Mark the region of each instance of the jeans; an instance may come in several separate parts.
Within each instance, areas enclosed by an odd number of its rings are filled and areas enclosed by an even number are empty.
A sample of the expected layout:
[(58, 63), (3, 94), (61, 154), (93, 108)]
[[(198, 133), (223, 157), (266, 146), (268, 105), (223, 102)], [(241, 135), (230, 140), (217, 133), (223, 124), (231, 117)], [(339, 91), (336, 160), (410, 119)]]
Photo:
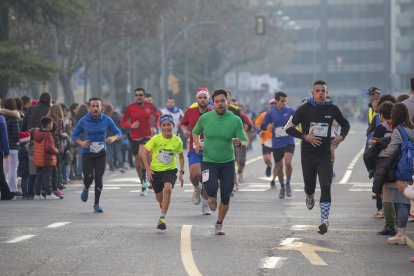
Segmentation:
[(46, 194), (49, 195), (51, 194), (51, 179), (52, 169), (51, 165), (46, 167), (37, 167), (36, 169), (36, 173), (35, 194), (39, 196), (41, 192)]
[(22, 177), (22, 189), (23, 197), (25, 198), (34, 196), (34, 191), (35, 185), (36, 175), (30, 175)]
[(7, 159), (3, 159), (4, 172), (9, 188), (12, 193), (18, 191), (17, 186), (17, 178), (18, 158), (18, 150), (9, 150), (9, 155)]

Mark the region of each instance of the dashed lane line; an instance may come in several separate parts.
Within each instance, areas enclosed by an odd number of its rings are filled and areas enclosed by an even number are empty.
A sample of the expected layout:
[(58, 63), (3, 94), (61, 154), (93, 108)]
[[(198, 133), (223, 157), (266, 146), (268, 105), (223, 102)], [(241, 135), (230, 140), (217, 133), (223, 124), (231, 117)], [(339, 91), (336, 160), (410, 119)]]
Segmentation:
[(348, 166), (344, 176), (340, 181), (339, 184), (347, 184), (347, 183), (349, 179), (352, 174), (353, 169), (355, 165), (361, 156), (364, 152), (365, 149), (363, 147), (357, 154)]
[(65, 225), (70, 224), (70, 222), (55, 222), (57, 223), (53, 223), (45, 227), (46, 228), (56, 228), (61, 227)]
[(38, 235), (21, 235), (23, 236), (19, 236), (4, 242), (5, 243), (11, 244), (14, 243), (18, 243), (32, 238)]

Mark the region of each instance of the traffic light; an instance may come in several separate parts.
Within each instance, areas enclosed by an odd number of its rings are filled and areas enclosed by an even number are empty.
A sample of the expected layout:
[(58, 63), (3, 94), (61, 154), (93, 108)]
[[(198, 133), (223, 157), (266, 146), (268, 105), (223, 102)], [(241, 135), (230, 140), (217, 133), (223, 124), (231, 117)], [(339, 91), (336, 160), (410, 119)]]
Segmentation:
[(264, 35), (265, 33), (265, 16), (256, 16), (255, 21), (255, 25), (256, 35)]

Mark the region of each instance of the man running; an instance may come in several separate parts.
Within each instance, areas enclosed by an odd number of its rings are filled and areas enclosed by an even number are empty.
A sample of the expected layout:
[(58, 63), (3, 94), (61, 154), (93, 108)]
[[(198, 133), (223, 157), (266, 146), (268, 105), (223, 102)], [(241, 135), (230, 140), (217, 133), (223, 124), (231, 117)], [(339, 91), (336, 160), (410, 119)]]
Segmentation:
[(145, 143), (149, 140), (154, 133), (151, 128), (151, 116), (155, 117), (154, 126), (156, 129), (160, 115), (156, 110), (155, 107), (152, 103), (148, 103), (144, 101), (145, 91), (143, 88), (135, 88), (135, 95), (136, 101), (128, 106), (121, 122), (121, 126), (130, 129), (130, 139), (131, 151), (135, 158), (135, 164), (137, 173), (142, 185), (141, 192), (141, 196), (146, 196), (147, 194), (148, 184), (146, 176), (146, 172), (142, 162), (142, 158), (141, 158)]
[[(292, 162), (295, 146), (293, 137), (287, 134), (284, 128), (291, 117), (295, 112), (293, 109), (286, 105), (286, 101), (287, 95), (283, 92), (280, 91), (275, 94), (275, 101), (276, 105), (271, 109), (266, 114), (261, 125), (261, 129), (265, 130), (269, 128), (272, 130), (272, 141), (273, 155), (275, 166), (273, 173), (273, 179), (271, 182), (272, 189), (275, 185), (275, 179), (277, 175), (281, 186), (279, 197), (282, 200), (285, 196), (291, 197), (291, 190), (290, 181), (292, 173)], [(283, 161), (286, 169), (285, 173), (286, 175), (286, 190), (285, 188), (283, 166)]]
[(171, 115), (162, 115), (160, 118), (160, 125), (161, 133), (152, 137), (145, 145), (142, 155), (142, 159), (146, 170), (148, 180), (151, 182), (158, 202), (161, 210), (161, 214), (157, 225), (157, 229), (162, 230), (166, 230), (166, 216), (169, 206), (171, 197), (171, 193), (177, 178), (177, 162), (176, 155), (178, 152), (180, 169), (179, 174), (179, 179), (182, 187), (184, 182), (183, 178), (184, 172), (183, 142), (179, 137), (173, 134), (174, 121)]
[(190, 180), (194, 187), (193, 197), (192, 198), (193, 204), (198, 205), (201, 201), (201, 193), (203, 198), (202, 201), (202, 215), (210, 215), (210, 210), (208, 206), (208, 196), (204, 188), (200, 183), (202, 183), (201, 174), (201, 166), (203, 155), (202, 149), (204, 140), (202, 134), (200, 137), (200, 141), (201, 149), (200, 153), (196, 153), (194, 147), (193, 139), (191, 135), (191, 132), (199, 119), (201, 115), (202, 115), (210, 110), (208, 106), (210, 96), (209, 96), (208, 88), (197, 88), (196, 97), (197, 107), (187, 109), (181, 122), (181, 128), (186, 138), (190, 137), (190, 141), (189, 150), (187, 155), (188, 159), (190, 174)]
[[(306, 205), (310, 211), (315, 205), (314, 194), (316, 186), (316, 177), (318, 176), (321, 190), (320, 207), (321, 222), (318, 233), (323, 235), (328, 231), (331, 202), (332, 166), (330, 151), (331, 145), (335, 146), (342, 142), (348, 133), (350, 128), (350, 124), (343, 116), (339, 108), (331, 102), (326, 101), (328, 90), (326, 82), (322, 80), (319, 80), (314, 83), (312, 94), (303, 105), (299, 107), (286, 127), (286, 132), (290, 135), (302, 139), (301, 150), (301, 161), (306, 197)], [(341, 132), (331, 142), (331, 129), (333, 120), (336, 120), (341, 127)], [(301, 123), (302, 132), (294, 128)]]
[[(264, 129), (266, 130), (261, 130), (261, 125), (265, 116), (267, 112), (271, 108), (275, 106), (275, 99), (273, 98), (269, 100), (269, 101), (266, 105), (267, 110), (261, 113), (260, 113), (255, 122), (256, 130), (260, 130), (259, 135), (260, 139), (261, 137), (262, 153), (263, 159), (266, 165), (265, 176), (270, 177), (272, 170), (272, 163), (271, 159), (272, 147), (272, 131), (270, 130)], [(271, 188), (275, 188), (275, 186), (274, 179), (272, 183), (271, 181)]]
[[(121, 138), (121, 132), (116, 126), (112, 119), (106, 115), (102, 113), (102, 103), (101, 99), (97, 97), (89, 98), (89, 113), (78, 121), (71, 138), (81, 147), (82, 158), (84, 190), (81, 194), (81, 200), (85, 203), (88, 199), (89, 188), (95, 179), (95, 193), (94, 212), (102, 214), (103, 210), (99, 205), (99, 201), (103, 186), (103, 177), (106, 166), (106, 143), (110, 144)], [(115, 134), (113, 136), (105, 137), (108, 130)], [(83, 139), (78, 138), (82, 134)]]
[(230, 194), (232, 193), (234, 182), (235, 166), (234, 161), (235, 157), (234, 152), (234, 146), (239, 147), (246, 147), (247, 143), (247, 139), (241, 119), (227, 110), (228, 104), (227, 98), (228, 94), (226, 90), (222, 89), (217, 89), (212, 95), (214, 106), (214, 110), (208, 112), (201, 116), (193, 129), (193, 139), (195, 146), (195, 152), (200, 153), (202, 148), (200, 136), (203, 132), (204, 136), (203, 158), (202, 165), (202, 181), (209, 197), (208, 202), (210, 209), (214, 212), (217, 208), (217, 199), (218, 181), (220, 181), (220, 193), (221, 201), (219, 206), (218, 217), (215, 226), (215, 235), (224, 235), (222, 228), (222, 224), (229, 208)]
[(183, 111), (179, 108), (176, 107), (174, 98), (170, 97), (168, 97), (165, 104), (165, 108), (160, 109), (162, 115), (166, 114), (171, 115), (174, 121), (174, 125), (173, 134), (178, 135), (178, 134), (180, 123), (184, 115)]

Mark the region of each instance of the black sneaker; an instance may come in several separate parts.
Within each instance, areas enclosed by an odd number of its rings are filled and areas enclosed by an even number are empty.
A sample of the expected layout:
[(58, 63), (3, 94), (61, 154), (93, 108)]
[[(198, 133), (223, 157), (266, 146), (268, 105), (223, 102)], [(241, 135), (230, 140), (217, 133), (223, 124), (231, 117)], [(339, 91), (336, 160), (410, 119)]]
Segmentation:
[(161, 230), (166, 230), (167, 226), (166, 228), (166, 222), (165, 218), (160, 218), (158, 222), (158, 224), (156, 228), (156, 229)]
[(272, 189), (276, 189), (276, 185), (274, 180), (272, 180), (270, 184), (270, 186)]
[(328, 225), (327, 223), (323, 223), (319, 226), (319, 230), (318, 233), (322, 235), (325, 235), (323, 234), (327, 233), (328, 229)]
[(395, 236), (397, 232), (395, 228), (396, 227), (392, 227), (390, 228), (386, 226), (380, 231), (376, 233), (379, 235), (382, 235)]
[(265, 173), (266, 176), (269, 177), (271, 176), (271, 166), (267, 166)]
[(309, 210), (313, 209), (315, 202), (314, 198), (314, 194), (310, 195), (306, 195), (306, 205)]
[(287, 183), (286, 185), (286, 195), (287, 197), (291, 197), (292, 195), (290, 183), (289, 186)]
[(279, 197), (279, 199), (284, 199), (285, 197), (285, 189), (283, 186), (280, 190)]

